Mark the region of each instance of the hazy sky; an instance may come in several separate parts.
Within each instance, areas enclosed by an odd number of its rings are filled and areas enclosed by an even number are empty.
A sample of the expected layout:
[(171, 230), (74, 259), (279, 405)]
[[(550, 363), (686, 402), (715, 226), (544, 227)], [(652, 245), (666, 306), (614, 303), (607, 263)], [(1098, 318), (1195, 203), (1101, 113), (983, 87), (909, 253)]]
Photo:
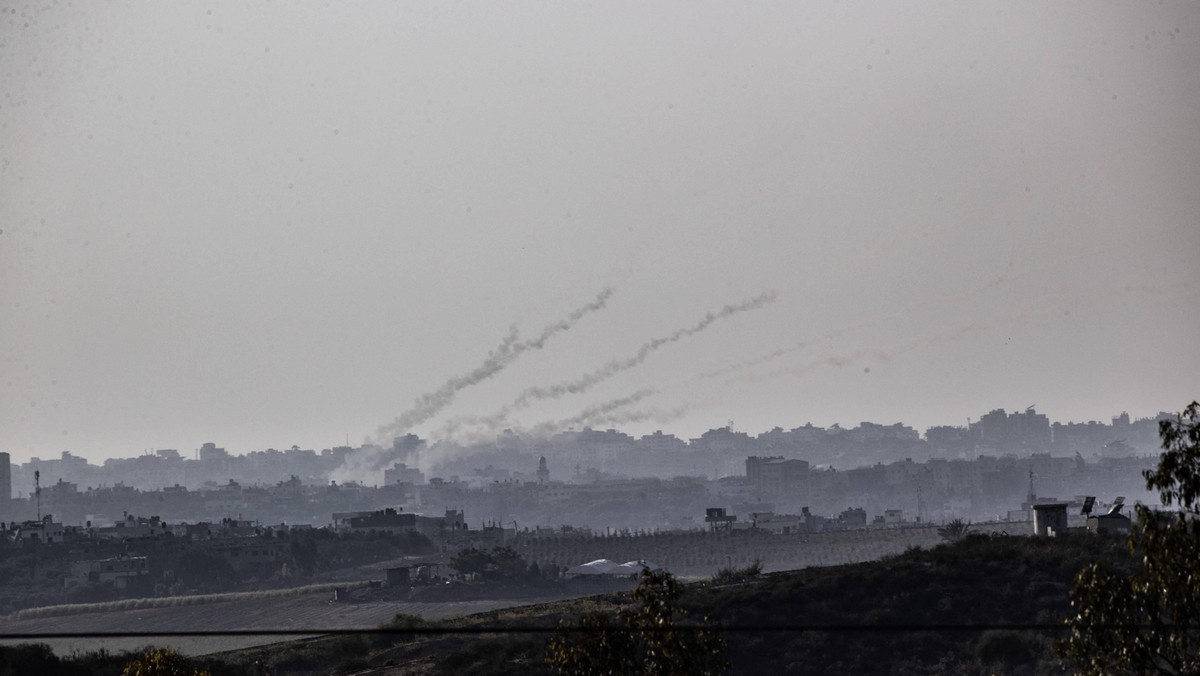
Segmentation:
[[(418, 434), (581, 422), (690, 436), (732, 420), (741, 431), (831, 423), (959, 424), (992, 408), (1036, 406), (1054, 420), (1084, 420), (1178, 409), (1199, 395), (1200, 265), (1200, 3), (708, 3), (506, 3), (0, 2), (0, 447), (17, 461), (69, 451), (95, 460), (157, 448), (193, 449), (210, 439), (234, 451), (358, 444), (455, 377), (446, 406), (412, 428)], [(774, 302), (718, 318), (575, 394), (512, 405), (526, 388), (554, 386), (638, 357), (639, 347), (773, 290)], [(525, 344), (610, 287), (606, 303), (489, 374), (513, 325)], [(490, 378), (458, 392), (473, 370)]]

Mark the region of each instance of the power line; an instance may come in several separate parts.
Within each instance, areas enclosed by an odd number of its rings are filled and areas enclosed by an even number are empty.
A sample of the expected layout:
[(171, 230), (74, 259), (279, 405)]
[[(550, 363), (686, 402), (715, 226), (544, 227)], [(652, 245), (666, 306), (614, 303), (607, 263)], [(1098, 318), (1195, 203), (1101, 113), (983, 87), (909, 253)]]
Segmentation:
[[(324, 629), (318, 628), (209, 630), (186, 630), (0, 633), (0, 640), (49, 639), (168, 638), (199, 637), (304, 636), (308, 637), (378, 635), (417, 636), (505, 634), (547, 634), (563, 631), (574, 633), (621, 632), (620, 628), (518, 625), (503, 627), (432, 627)], [(796, 632), (849, 633), (910, 632), (949, 632), (974, 633), (998, 630), (1056, 632), (1071, 630), (1076, 627), (1058, 623), (993, 623), (989, 624), (884, 624), (876, 625), (842, 624), (690, 625), (677, 625), (648, 631), (720, 631), (732, 633), (783, 633)], [(1096, 630), (1125, 630), (1192, 631), (1200, 630), (1200, 625), (1101, 624), (1078, 627)]]

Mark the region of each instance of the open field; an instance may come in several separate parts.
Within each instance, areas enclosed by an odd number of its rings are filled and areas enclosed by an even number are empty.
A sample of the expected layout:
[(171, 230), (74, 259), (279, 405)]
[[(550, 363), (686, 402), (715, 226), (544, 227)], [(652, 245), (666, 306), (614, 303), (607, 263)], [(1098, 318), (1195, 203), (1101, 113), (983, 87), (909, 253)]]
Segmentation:
[[(355, 587), (366, 583), (358, 581), (313, 586), (308, 589), (124, 601), (90, 607), (82, 606), (32, 609), (0, 620), (0, 633), (13, 634), (115, 632), (144, 632), (312, 630), (315, 637), (325, 630), (373, 628), (401, 613), (434, 620), (595, 593), (584, 591), (554, 597), (441, 602), (382, 601), (334, 602), (332, 587)], [(571, 565), (600, 557), (619, 559), (646, 558), (657, 561), (684, 578), (704, 579), (724, 565), (744, 565), (758, 558), (769, 572), (874, 560), (915, 547), (931, 547), (939, 542), (935, 526), (913, 528), (861, 530), (794, 536), (721, 537), (702, 533), (650, 538), (601, 538), (585, 541), (548, 541), (518, 544), (518, 550), (531, 560)], [(168, 645), (188, 655), (202, 655), (297, 639), (296, 635), (198, 637), (62, 638), (43, 640), (59, 654), (105, 649), (112, 651), (132, 650), (149, 644)], [(1029, 527), (1023, 524), (978, 524), (972, 529), (982, 534)], [(390, 562), (383, 562), (374, 571), (354, 570), (358, 574), (377, 578)], [(7, 644), (26, 642), (19, 639), (4, 639)]]
[[(533, 603), (533, 600), (490, 600), (443, 603), (426, 603), (377, 601), (361, 603), (334, 602), (332, 593), (312, 593), (299, 595), (258, 598), (190, 605), (158, 607), (21, 619), (0, 619), (0, 634), (123, 632), (257, 630), (315, 630), (313, 636), (325, 630), (375, 627), (402, 613), (433, 620)], [(188, 655), (206, 654), (295, 639), (295, 634), (215, 637), (145, 637), (104, 639), (82, 638), (36, 640), (48, 644), (59, 654), (106, 649), (110, 651), (132, 650), (148, 644), (168, 645)], [(30, 642), (17, 639), (6, 639), (3, 644)]]
[[(602, 558), (618, 561), (649, 559), (683, 579), (704, 579), (726, 566), (744, 566), (758, 560), (767, 572), (795, 570), (813, 566), (830, 566), (869, 561), (900, 553), (911, 547), (932, 547), (941, 542), (937, 525), (907, 525), (894, 528), (876, 528), (783, 535), (774, 535), (763, 532), (735, 531), (731, 533), (714, 533), (702, 531), (676, 532), (644, 535), (583, 538), (546, 538), (517, 541), (513, 546), (522, 557), (541, 566), (552, 565), (567, 567)], [(1031, 525), (1023, 522), (992, 522), (971, 525), (971, 532), (984, 534), (1005, 533), (1024, 535), (1031, 531)]]

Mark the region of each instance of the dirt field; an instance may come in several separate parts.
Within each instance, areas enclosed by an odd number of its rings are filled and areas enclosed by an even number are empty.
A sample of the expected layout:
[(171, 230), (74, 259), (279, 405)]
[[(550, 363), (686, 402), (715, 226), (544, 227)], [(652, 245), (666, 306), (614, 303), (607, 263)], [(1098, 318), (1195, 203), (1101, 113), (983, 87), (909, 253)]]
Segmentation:
[[(400, 613), (438, 619), (533, 603), (529, 600), (493, 600), (447, 603), (374, 602), (358, 603), (334, 603), (331, 594), (309, 594), (297, 596), (185, 606), (93, 613), (22, 620), (0, 619), (0, 633), (11, 634), (113, 632), (127, 632), (245, 630), (315, 630), (313, 636), (324, 630), (376, 627)], [(216, 637), (148, 637), (100, 639), (84, 638), (36, 640), (50, 645), (58, 654), (106, 649), (114, 652), (137, 649), (148, 644), (168, 645), (186, 654), (198, 655), (296, 639), (296, 634)], [(11, 639), (2, 643), (13, 644), (30, 641)]]
[[(548, 599), (488, 600), (436, 603), (374, 601), (358, 602), (334, 602), (332, 592), (311, 593), (288, 596), (226, 600), (210, 603), (20, 619), (0, 618), (0, 634), (123, 632), (258, 630), (312, 631), (313, 637), (326, 630), (373, 628), (402, 613), (433, 620), (535, 603)], [(532, 561), (570, 565), (602, 557), (624, 560), (644, 557), (656, 561), (683, 578), (707, 578), (721, 566), (744, 565), (757, 558), (768, 572), (869, 560), (903, 551), (910, 546), (930, 547), (940, 542), (934, 526), (888, 530), (861, 530), (788, 537), (724, 538), (696, 534), (682, 537), (628, 538), (605, 538), (586, 541), (551, 541), (518, 545), (518, 550)], [(106, 649), (114, 652), (137, 649), (148, 644), (167, 645), (193, 656), (297, 639), (306, 635), (263, 635), (248, 636), (186, 637), (79, 638), (36, 640), (50, 645), (58, 654)], [(972, 530), (985, 533), (1014, 528), (1014, 524), (977, 524)], [(378, 577), (387, 561), (371, 571), (355, 570), (356, 578)], [(29, 642), (8, 638), (1, 643)]]

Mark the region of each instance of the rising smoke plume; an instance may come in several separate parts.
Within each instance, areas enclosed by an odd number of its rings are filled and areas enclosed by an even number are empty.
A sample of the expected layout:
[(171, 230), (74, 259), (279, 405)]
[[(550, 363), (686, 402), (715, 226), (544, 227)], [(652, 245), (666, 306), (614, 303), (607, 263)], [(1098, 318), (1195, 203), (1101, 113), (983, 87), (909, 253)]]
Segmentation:
[(710, 311), (696, 324), (675, 331), (668, 335), (650, 340), (642, 345), (633, 355), (623, 359), (615, 359), (590, 372), (573, 379), (549, 386), (536, 386), (525, 389), (510, 403), (490, 416), (465, 416), (448, 421), (439, 431), (440, 436), (451, 436), (466, 426), (474, 426), (493, 431), (505, 424), (509, 415), (528, 406), (537, 401), (557, 399), (569, 395), (580, 394), (617, 375), (640, 365), (656, 350), (690, 336), (700, 333), (716, 322), (740, 313), (761, 308), (775, 300), (777, 294), (771, 290), (740, 303), (727, 305), (715, 311)]
[(459, 392), (494, 376), (511, 364), (525, 352), (541, 349), (550, 338), (557, 334), (568, 330), (586, 315), (604, 308), (613, 291), (606, 287), (590, 302), (572, 312), (565, 318), (547, 326), (534, 338), (522, 341), (518, 340), (515, 328), (511, 329), (509, 334), (484, 362), (467, 373), (451, 378), (436, 390), (418, 397), (412, 406), (390, 423), (380, 427), (375, 436), (381, 445), (389, 442), (391, 438), (407, 432), (415, 425), (428, 420), (452, 403)]
[(481, 364), (467, 372), (449, 379), (435, 390), (418, 397), (410, 407), (399, 415), (390, 423), (380, 426), (375, 435), (373, 444), (378, 450), (358, 453), (348, 457), (344, 465), (332, 474), (337, 480), (362, 479), (379, 470), (392, 459), (389, 450), (392, 438), (405, 434), (414, 426), (430, 419), (453, 402), (459, 392), (495, 376), (526, 352), (540, 349), (554, 336), (570, 329), (585, 316), (604, 308), (614, 291), (606, 287), (590, 302), (574, 310), (564, 318), (545, 327), (533, 338), (520, 340), (516, 328), (510, 328), (509, 333)]

